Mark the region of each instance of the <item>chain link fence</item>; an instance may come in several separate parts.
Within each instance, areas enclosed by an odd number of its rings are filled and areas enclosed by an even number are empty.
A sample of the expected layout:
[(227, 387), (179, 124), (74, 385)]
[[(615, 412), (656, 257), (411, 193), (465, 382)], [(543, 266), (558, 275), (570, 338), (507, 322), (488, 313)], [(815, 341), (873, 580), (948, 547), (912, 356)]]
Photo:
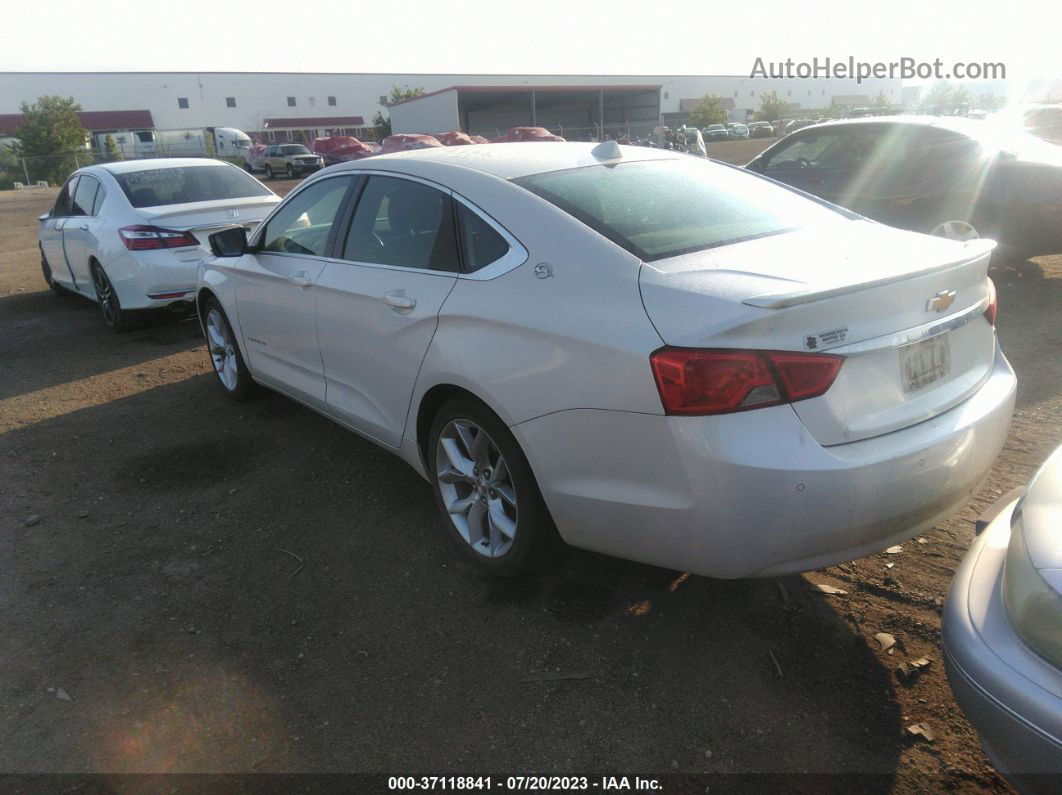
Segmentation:
[[(0, 190), (5, 190), (44, 187), (56, 187), (64, 183), (71, 173), (79, 168), (100, 163), (168, 157), (210, 157), (194, 146), (183, 147), (179, 145), (160, 147), (153, 152), (139, 153), (135, 156), (115, 156), (86, 149), (73, 152), (42, 156), (21, 157), (0, 150)], [(242, 167), (244, 163), (242, 157), (226, 157), (214, 155), (213, 159), (226, 160)]]

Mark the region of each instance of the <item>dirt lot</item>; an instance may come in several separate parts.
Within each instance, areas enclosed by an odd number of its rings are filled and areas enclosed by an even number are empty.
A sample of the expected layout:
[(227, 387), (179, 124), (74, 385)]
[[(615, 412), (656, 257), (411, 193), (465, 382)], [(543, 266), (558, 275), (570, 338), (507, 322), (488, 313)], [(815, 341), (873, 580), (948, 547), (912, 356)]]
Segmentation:
[[(972, 536), (972, 519), (999, 494), (1025, 481), (1062, 438), (1061, 257), (1042, 260), (1044, 280), (1001, 277), (999, 336), (1020, 377), (1018, 408), (1008, 443), (988, 482), (963, 512), (892, 555), (881, 554), (819, 572), (773, 580), (717, 582), (572, 550), (545, 575), (517, 582), (488, 581), (471, 569), (442, 530), (428, 486), (400, 461), (276, 394), (239, 406), (220, 395), (194, 323), (166, 321), (118, 336), (106, 330), (90, 302), (53, 296), (42, 283), (36, 248), (36, 216), (53, 201), (54, 190), (0, 195), (0, 736), (0, 772), (354, 771), (393, 774), (666, 773), (670, 791), (693, 789), (692, 773), (872, 773), (859, 786), (870, 791), (926, 792), (943, 788), (1004, 790), (947, 689), (939, 644), (939, 603)], [(917, 683), (904, 687), (893, 674), (899, 662), (923, 656), (933, 663)], [(938, 735), (933, 743), (903, 737), (906, 724), (926, 720)], [(874, 634), (892, 632), (899, 648), (892, 657), (878, 650)], [(809, 583), (829, 583), (847, 593), (828, 596), (809, 590)]]

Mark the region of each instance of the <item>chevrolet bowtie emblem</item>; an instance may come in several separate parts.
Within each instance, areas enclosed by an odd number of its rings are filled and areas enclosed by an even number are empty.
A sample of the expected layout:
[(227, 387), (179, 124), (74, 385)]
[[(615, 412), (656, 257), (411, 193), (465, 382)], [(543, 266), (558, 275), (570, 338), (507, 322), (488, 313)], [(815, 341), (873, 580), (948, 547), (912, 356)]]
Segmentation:
[(928, 300), (926, 307), (926, 311), (935, 311), (939, 313), (944, 311), (951, 306), (955, 299), (956, 295), (956, 291), (952, 290), (941, 290)]

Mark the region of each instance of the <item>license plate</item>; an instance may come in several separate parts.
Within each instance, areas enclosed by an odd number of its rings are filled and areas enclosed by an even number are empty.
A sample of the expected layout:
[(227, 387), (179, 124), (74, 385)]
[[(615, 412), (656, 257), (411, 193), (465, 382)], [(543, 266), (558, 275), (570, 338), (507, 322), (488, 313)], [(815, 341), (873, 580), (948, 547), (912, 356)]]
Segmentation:
[(933, 338), (905, 346), (899, 349), (900, 367), (904, 393), (920, 390), (948, 375), (951, 369), (951, 363), (948, 333)]

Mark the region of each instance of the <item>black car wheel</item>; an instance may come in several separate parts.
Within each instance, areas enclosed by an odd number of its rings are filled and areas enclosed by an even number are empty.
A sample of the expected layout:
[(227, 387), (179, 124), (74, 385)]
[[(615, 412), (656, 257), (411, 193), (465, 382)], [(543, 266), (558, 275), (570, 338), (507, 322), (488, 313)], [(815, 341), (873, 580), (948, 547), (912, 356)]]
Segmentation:
[(97, 296), (98, 307), (106, 325), (114, 332), (124, 332), (133, 326), (133, 319), (129, 312), (122, 309), (119, 298), (102, 266), (98, 262), (94, 262), (91, 269), (93, 285)]
[(271, 180), (274, 176), (271, 166), (267, 163), (264, 168), (265, 179)]
[(297, 172), (292, 164), (287, 164), (287, 175), (289, 179), (295, 179), (297, 175)]

